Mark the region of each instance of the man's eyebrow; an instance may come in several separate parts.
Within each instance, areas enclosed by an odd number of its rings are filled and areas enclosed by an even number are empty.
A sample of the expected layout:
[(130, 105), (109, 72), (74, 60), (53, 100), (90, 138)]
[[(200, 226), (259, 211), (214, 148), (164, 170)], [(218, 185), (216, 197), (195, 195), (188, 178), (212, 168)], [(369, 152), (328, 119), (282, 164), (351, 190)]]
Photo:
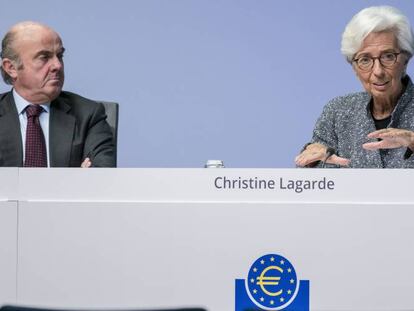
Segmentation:
[(41, 55), (48, 55), (52, 54), (52, 52), (48, 50), (42, 50), (38, 51), (37, 53), (35, 53), (34, 57), (37, 57)]
[[(47, 56), (55, 54), (52, 51), (48, 50), (41, 50), (37, 52), (34, 56), (35, 58), (41, 55), (47, 55)], [(63, 54), (65, 52), (65, 48), (63, 47), (56, 53), (59, 54)]]

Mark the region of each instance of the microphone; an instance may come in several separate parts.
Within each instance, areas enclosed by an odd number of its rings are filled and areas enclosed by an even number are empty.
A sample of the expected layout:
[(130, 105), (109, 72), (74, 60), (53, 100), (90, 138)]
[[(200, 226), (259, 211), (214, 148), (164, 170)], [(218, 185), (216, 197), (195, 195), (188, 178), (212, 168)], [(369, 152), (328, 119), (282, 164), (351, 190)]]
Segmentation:
[(326, 162), (330, 157), (336, 153), (335, 149), (331, 147), (328, 147), (326, 151), (324, 160), (322, 162), (321, 168), (325, 168)]

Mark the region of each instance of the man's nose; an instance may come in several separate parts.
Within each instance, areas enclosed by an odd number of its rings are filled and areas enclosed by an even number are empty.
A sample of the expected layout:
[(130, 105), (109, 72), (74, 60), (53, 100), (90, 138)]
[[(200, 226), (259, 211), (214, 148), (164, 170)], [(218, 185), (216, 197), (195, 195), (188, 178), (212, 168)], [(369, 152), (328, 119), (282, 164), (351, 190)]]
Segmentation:
[(54, 56), (51, 61), (52, 63), (52, 69), (55, 70), (61, 70), (63, 67), (63, 62), (62, 58), (58, 57), (59, 56)]

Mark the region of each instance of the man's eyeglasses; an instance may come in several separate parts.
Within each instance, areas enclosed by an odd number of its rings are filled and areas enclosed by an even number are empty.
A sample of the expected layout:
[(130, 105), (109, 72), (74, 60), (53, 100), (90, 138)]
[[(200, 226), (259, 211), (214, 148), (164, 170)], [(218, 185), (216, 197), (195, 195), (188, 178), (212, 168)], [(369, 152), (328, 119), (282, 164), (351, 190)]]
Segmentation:
[(369, 71), (373, 68), (375, 60), (378, 59), (380, 63), (383, 67), (388, 68), (392, 67), (397, 61), (398, 55), (399, 55), (403, 52), (396, 53), (398, 52), (383, 52), (379, 57), (363, 56), (353, 59), (352, 61), (356, 63), (359, 69), (363, 71)]

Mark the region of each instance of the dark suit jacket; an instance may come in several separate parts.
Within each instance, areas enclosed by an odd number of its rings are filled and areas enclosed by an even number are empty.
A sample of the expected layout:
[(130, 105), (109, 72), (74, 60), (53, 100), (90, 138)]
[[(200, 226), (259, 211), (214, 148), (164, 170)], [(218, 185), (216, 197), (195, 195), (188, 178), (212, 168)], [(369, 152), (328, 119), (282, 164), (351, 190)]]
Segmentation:
[[(115, 148), (111, 130), (106, 121), (105, 109), (102, 105), (72, 93), (62, 91), (58, 98), (51, 102), (49, 124), (49, 154), (51, 167), (79, 167), (86, 157), (91, 157), (93, 167), (112, 167), (116, 166), (115, 153)], [(19, 118), (12, 92), (0, 94), (0, 166), (6, 167), (23, 167), (23, 152)]]

